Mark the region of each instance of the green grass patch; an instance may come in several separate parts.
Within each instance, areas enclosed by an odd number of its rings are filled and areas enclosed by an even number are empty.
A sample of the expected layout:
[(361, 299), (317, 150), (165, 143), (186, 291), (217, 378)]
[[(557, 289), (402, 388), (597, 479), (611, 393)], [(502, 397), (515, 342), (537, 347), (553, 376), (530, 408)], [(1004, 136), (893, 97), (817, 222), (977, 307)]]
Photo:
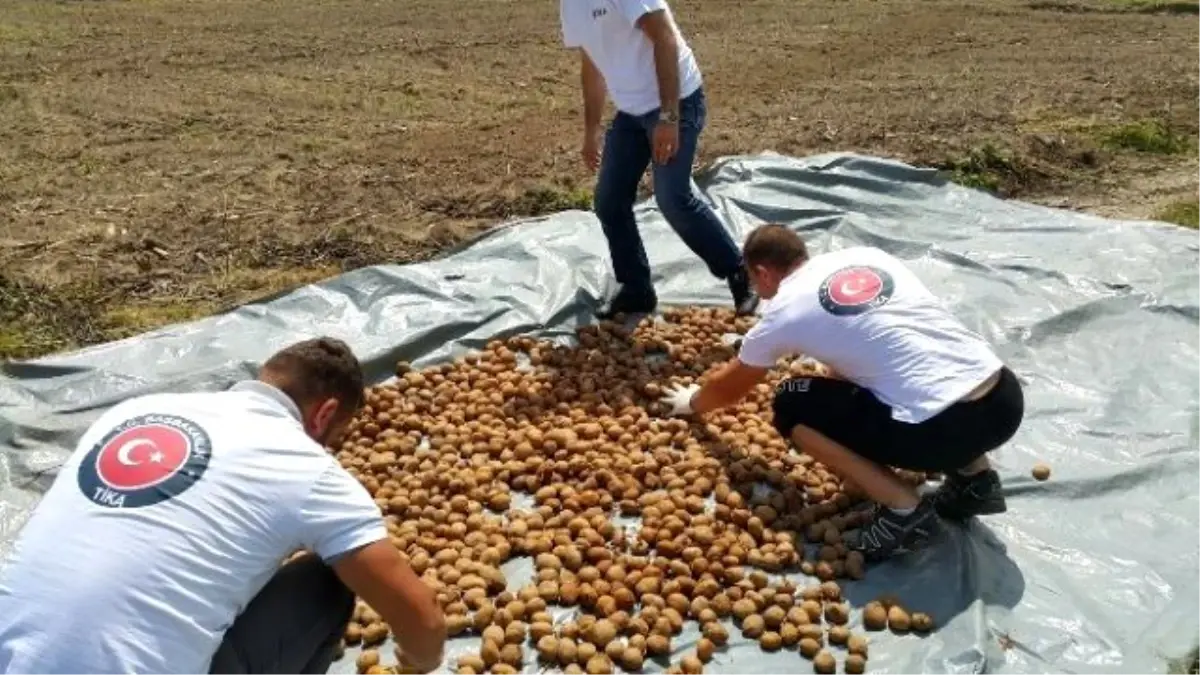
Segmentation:
[(1155, 215), (1155, 219), (1193, 229), (1200, 229), (1200, 200), (1192, 199), (1175, 202), (1164, 207)]
[(570, 210), (578, 210), (591, 211), (593, 203), (593, 195), (590, 189), (575, 188), (569, 189), (550, 187), (536, 187), (527, 190), (512, 203), (512, 211), (524, 215), (535, 216), (555, 213)]
[(937, 167), (953, 182), (970, 188), (999, 193), (1010, 177), (1020, 172), (1013, 152), (992, 143), (985, 144), (971, 148), (966, 154), (952, 159)]
[(96, 322), (96, 289), (85, 287), (66, 289), (53, 289), (39, 284), (0, 275), (0, 359), (26, 359), (95, 342), (100, 335)]
[(129, 337), (171, 325), (189, 322), (287, 290), (328, 278), (340, 272), (336, 265), (324, 264), (311, 267), (260, 268), (242, 267), (228, 269), (196, 283), (178, 297), (135, 297), (110, 284), (48, 286), (0, 274), (0, 359), (29, 359)]
[(1131, 122), (1097, 130), (1098, 138), (1102, 146), (1111, 150), (1127, 150), (1143, 153), (1169, 155), (1185, 153), (1194, 146), (1191, 138), (1177, 132), (1160, 120), (1151, 119)]
[(169, 325), (186, 322), (206, 316), (213, 311), (212, 303), (205, 301), (175, 300), (168, 299), (133, 304), (107, 309), (100, 318), (105, 340), (122, 339)]

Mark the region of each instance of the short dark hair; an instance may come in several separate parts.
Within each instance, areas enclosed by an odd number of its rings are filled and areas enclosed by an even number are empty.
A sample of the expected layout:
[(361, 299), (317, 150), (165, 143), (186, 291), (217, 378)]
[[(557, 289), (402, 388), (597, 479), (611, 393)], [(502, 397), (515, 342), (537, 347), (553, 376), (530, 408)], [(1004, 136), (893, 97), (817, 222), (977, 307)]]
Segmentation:
[(769, 223), (755, 228), (746, 238), (743, 249), (743, 256), (748, 267), (760, 265), (776, 269), (787, 269), (798, 263), (808, 259), (808, 251), (803, 239), (793, 230), (781, 224)]
[(360, 363), (348, 344), (341, 340), (330, 337), (319, 337), (295, 343), (278, 351), (265, 362), (261, 370), (261, 375), (303, 407), (333, 397), (340, 402), (339, 410), (343, 416), (353, 415), (364, 403), (365, 377)]

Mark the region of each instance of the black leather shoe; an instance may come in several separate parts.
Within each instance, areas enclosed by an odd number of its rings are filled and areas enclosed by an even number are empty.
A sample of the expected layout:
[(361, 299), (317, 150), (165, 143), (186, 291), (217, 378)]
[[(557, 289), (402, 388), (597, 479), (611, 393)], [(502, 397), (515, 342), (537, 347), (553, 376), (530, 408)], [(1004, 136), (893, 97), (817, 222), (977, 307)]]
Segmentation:
[(628, 315), (633, 314), (648, 314), (654, 312), (657, 306), (657, 296), (652, 288), (627, 287), (623, 286), (613, 298), (608, 307), (595, 313), (598, 319), (609, 320), (620, 314)]

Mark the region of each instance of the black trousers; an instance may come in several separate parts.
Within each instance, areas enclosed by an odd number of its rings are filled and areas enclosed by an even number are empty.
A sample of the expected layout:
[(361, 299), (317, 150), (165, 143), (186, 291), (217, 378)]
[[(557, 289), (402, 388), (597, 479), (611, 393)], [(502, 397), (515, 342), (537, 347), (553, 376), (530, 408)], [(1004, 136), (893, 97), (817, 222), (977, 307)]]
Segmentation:
[(1016, 434), (1024, 418), (1024, 396), (1020, 382), (1011, 370), (1005, 367), (996, 386), (982, 398), (969, 402), (958, 402), (926, 421), (914, 425), (892, 419), (891, 409), (868, 390), (846, 381), (819, 377), (801, 377), (785, 380), (778, 386), (773, 403), (773, 424), (784, 438), (789, 438), (795, 426), (804, 425), (841, 444), (854, 453), (879, 464), (908, 470), (947, 472), (963, 468), (976, 458), (1002, 446)]
[(334, 660), (340, 641), (354, 610), (355, 596), (326, 564), (314, 555), (307, 555), (286, 565), (268, 582), (227, 631), (210, 665), (210, 673), (326, 673)]

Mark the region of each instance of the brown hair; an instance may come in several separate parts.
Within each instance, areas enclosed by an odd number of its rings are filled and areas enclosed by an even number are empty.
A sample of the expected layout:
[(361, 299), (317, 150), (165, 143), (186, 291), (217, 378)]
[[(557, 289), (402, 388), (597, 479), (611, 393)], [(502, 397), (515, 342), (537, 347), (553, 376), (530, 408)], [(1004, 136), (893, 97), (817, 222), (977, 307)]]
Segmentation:
[(332, 397), (339, 401), (339, 412), (344, 416), (353, 415), (364, 403), (364, 375), (359, 361), (347, 344), (341, 340), (329, 337), (318, 337), (293, 344), (272, 355), (261, 368), (261, 376), (289, 396), (302, 408)]
[(747, 266), (759, 265), (780, 270), (787, 269), (808, 259), (808, 251), (803, 239), (793, 230), (781, 224), (769, 223), (755, 228), (746, 238), (743, 249), (743, 254)]

